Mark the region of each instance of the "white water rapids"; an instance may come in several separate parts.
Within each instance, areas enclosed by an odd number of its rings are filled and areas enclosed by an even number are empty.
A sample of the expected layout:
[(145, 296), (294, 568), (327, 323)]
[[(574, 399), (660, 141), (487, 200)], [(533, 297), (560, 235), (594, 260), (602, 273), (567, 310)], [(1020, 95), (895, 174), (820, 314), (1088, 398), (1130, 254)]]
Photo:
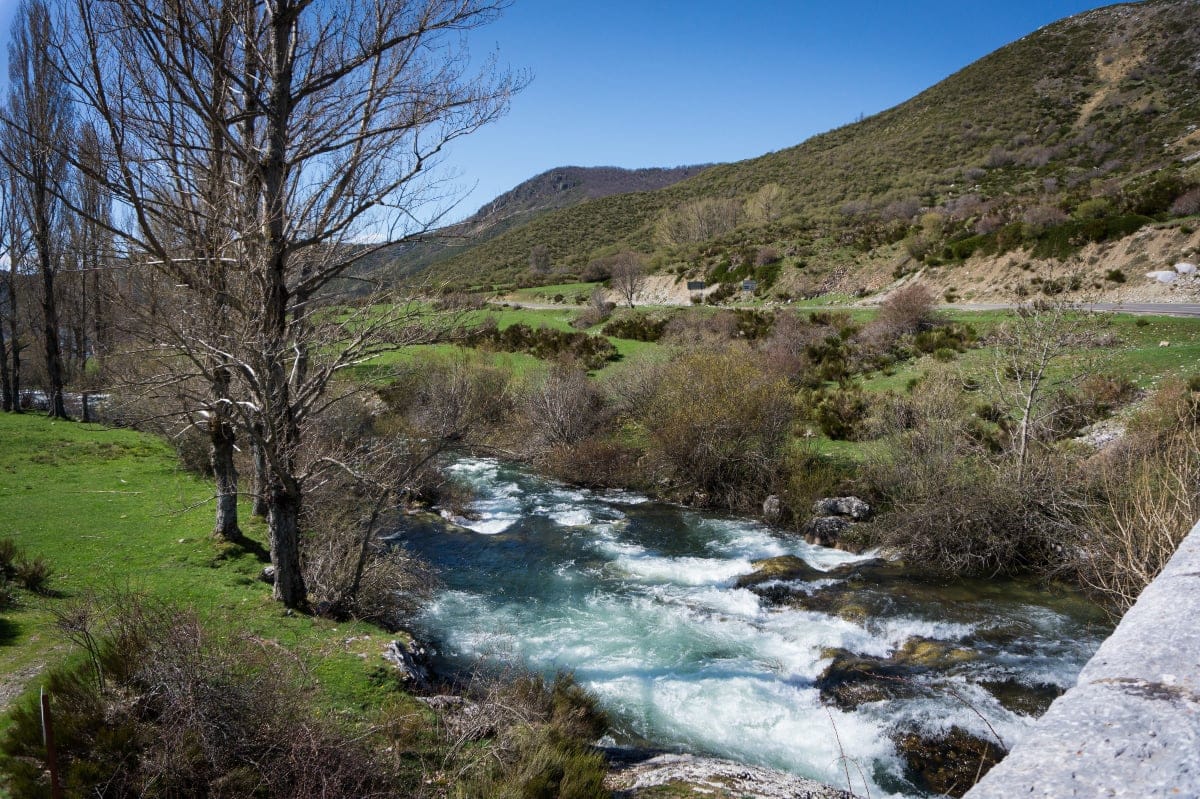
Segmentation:
[[(471, 519), (457, 519), (458, 525), (416, 525), (397, 537), (439, 567), (444, 585), (423, 616), (422, 627), (447, 662), (465, 667), (479, 660), (513, 662), (546, 673), (565, 668), (599, 697), (612, 718), (614, 739), (698, 752), (769, 766), (845, 787), (847, 757), (855, 792), (875, 797), (920, 795), (905, 778), (892, 735), (901, 726), (936, 733), (956, 725), (984, 738), (996, 732), (1011, 748), (1033, 720), (1006, 708), (979, 682), (999, 679), (1067, 688), (1107, 631), (1078, 599), (1057, 600), (1022, 585), (976, 597), (967, 589), (953, 587), (933, 598), (914, 593), (909, 583), (867, 589), (863, 600), (872, 612), (861, 620), (793, 607), (772, 606), (750, 590), (734, 588), (735, 578), (753, 571), (752, 560), (794, 554), (822, 571), (862, 558), (788, 538), (758, 523), (691, 511), (625, 493), (575, 490), (492, 460), (464, 459), (451, 469), (477, 492)], [(864, 704), (849, 712), (823, 703), (814, 682), (831, 661), (830, 648), (885, 658), (914, 637), (952, 643), (976, 653), (971, 659), (923, 681), (931, 689)], [(838, 585), (839, 577), (790, 586), (800, 594)]]

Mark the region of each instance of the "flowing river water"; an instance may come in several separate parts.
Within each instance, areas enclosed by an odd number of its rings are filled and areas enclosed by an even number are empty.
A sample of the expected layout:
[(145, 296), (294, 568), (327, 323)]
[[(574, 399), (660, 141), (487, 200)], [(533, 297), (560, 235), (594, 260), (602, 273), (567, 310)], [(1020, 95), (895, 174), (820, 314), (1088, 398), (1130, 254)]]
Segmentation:
[[(443, 586), (420, 619), (421, 632), (433, 643), (444, 667), (468, 669), (478, 662), (516, 664), (546, 673), (567, 669), (599, 698), (611, 717), (613, 742), (684, 750), (768, 766), (845, 787), (848, 761), (855, 790), (875, 797), (921, 795), (906, 777), (896, 741), (898, 732), (944, 733), (954, 725), (985, 739), (997, 734), (1009, 748), (1020, 739), (1048, 698), (1069, 686), (1110, 629), (1097, 609), (1079, 597), (1047, 593), (1033, 585), (1014, 581), (931, 583), (885, 569), (856, 574), (845, 566), (869, 559), (805, 543), (752, 521), (699, 512), (625, 493), (576, 490), (495, 460), (462, 459), (450, 468), (476, 491), (472, 517), (456, 524), (410, 523), (396, 537), (438, 567)], [(938, 655), (900, 673), (896, 687), (850, 707), (822, 700), (820, 678), (838, 651), (876, 660), (894, 658), (916, 642)], [(788, 554), (798, 556), (820, 572), (753, 591), (735, 587), (736, 578), (754, 571), (753, 561)]]

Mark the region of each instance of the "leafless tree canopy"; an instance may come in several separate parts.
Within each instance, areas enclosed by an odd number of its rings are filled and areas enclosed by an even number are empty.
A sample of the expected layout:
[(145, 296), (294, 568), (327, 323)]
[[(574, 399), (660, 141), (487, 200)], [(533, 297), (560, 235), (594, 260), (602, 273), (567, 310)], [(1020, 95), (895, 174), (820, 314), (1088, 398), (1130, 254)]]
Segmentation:
[(635, 299), (645, 285), (646, 277), (645, 268), (639, 255), (632, 252), (625, 252), (616, 257), (611, 269), (611, 286), (621, 299), (627, 303), (629, 307), (633, 309)]
[(176, 394), (185, 418), (204, 429), (211, 440), (219, 501), (217, 532), (236, 536), (237, 476), (231, 454), (240, 438), (261, 454), (277, 598), (292, 607), (305, 606), (306, 592), (300, 566), (300, 524), (305, 488), (309, 421), (342, 395), (331, 389), (334, 374), (385, 349), (435, 336), (422, 312), (405, 303), (349, 308), (337, 305), (336, 289), (359, 261), (383, 245), (423, 232), (446, 210), (446, 187), (432, 172), (445, 145), (501, 116), (525, 79), (497, 70), (492, 60), (473, 68), (462, 40), (463, 32), (492, 20), (505, 3), (496, 0), (60, 0), (61, 25), (54, 31), (50, 6), (29, 0), (45, 17), (44, 57), (53, 76), (38, 83), (55, 88), (87, 132), (86, 146), (65, 146), (59, 133), (65, 122), (37, 123), (15, 103), (5, 116), (6, 128), (29, 144), (21, 151), (43, 153), (53, 180), (71, 166), (79, 176), (79, 193), (52, 187), (38, 194), (87, 221), (77, 235), (80, 243), (107, 235), (131, 277), (122, 284), (129, 309), (124, 323), (148, 356), (139, 376)]

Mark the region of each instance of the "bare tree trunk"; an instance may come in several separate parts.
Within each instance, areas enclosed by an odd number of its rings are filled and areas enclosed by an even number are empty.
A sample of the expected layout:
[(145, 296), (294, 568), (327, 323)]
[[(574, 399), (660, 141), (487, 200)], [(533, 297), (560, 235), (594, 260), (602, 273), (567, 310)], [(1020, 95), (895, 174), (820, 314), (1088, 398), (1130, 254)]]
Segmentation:
[(48, 384), (49, 418), (71, 419), (65, 408), (64, 397), (64, 374), (59, 335), (59, 321), (54, 293), (54, 267), (48, 242), (39, 242), (38, 248), (43, 291), (42, 302), (44, 347)]
[(268, 499), (269, 485), (269, 476), (266, 452), (258, 440), (263, 433), (262, 424), (254, 424), (255, 433), (252, 445), (252, 453), (254, 465), (253, 510), (254, 515), (263, 518), (267, 518), (269, 507)]
[(216, 489), (216, 517), (213, 537), (234, 541), (243, 537), (238, 522), (238, 474), (234, 459), (236, 436), (233, 426), (220, 416), (213, 416), (210, 426), (210, 438), (212, 449), (211, 459), (215, 477)]
[(9, 279), (10, 302), (11, 314), (9, 320), (9, 343), (11, 362), (11, 368), (9, 369), (12, 413), (22, 413), (20, 399), (21, 358), (20, 354), (23, 346), (19, 337), (19, 327), (17, 317), (17, 305), (16, 296), (12, 293), (15, 288), (11, 275)]
[(12, 391), (9, 367), (7, 334), (0, 328), (0, 396), (0, 410), (7, 412), (12, 412)]
[(270, 533), (270, 554), (275, 573), (273, 597), (289, 608), (307, 611), (307, 591), (301, 567), (300, 550), (300, 523), (301, 497), (298, 491), (291, 490), (276, 481), (272, 486), (269, 504), (268, 526)]

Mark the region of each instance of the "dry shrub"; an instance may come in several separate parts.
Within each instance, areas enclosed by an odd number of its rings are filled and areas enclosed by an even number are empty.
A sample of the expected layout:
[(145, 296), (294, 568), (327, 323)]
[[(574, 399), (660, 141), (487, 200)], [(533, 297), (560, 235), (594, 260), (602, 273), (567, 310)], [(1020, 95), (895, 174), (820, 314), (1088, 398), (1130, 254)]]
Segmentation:
[(616, 414), (632, 418), (643, 416), (655, 396), (662, 377), (663, 363), (649, 358), (641, 358), (630, 363), (620, 364), (606, 371), (602, 388), (606, 401)]
[(1089, 505), (1075, 550), (1077, 578), (1119, 613), (1130, 607), (1141, 591), (1160, 572), (1200, 516), (1200, 398), (1180, 382), (1166, 383), (1129, 423), (1127, 436), (1118, 448), (1097, 457), (1093, 467), (1099, 500)]
[[(579, 687), (570, 676), (559, 674), (550, 684), (538, 675), (506, 676), (476, 682), (473, 692), (478, 699), (468, 712), (468, 723), (453, 727), (451, 749), (458, 775), (451, 788), (451, 795), (460, 799), (608, 799), (611, 793), (602, 786), (607, 770), (603, 757), (588, 746), (607, 729), (607, 721), (597, 707), (596, 699)], [(482, 737), (490, 739), (487, 747), (469, 746)]]
[(1200, 213), (1200, 187), (1196, 187), (1187, 191), (1175, 199), (1170, 207), (1170, 213), (1175, 216), (1188, 216)]
[(685, 354), (667, 366), (658, 391), (643, 421), (657, 451), (672, 465), (679, 479), (709, 495), (709, 501), (738, 510), (755, 507), (775, 479), (796, 412), (788, 383), (766, 370), (761, 357), (745, 348), (731, 348), (722, 352)]
[[(309, 697), (312, 682), (287, 652), (257, 639), (210, 636), (192, 613), (127, 595), (92, 598), (59, 611), (60, 626), (89, 652), (88, 660), (49, 671), (45, 687), (51, 698), (61, 773), (71, 795), (118, 797), (169, 796), (260, 797), (379, 797), (395, 795), (397, 777), (360, 738), (318, 718)], [(34, 696), (17, 708), (1, 745), (0, 765), (13, 799), (47, 796), (39, 706)]]
[(874, 417), (875, 425), (888, 436), (864, 470), (863, 479), (871, 494), (888, 512), (872, 525), (873, 542), (900, 555), (902, 559), (940, 573), (955, 575), (1013, 573), (1052, 566), (1070, 529), (1069, 516), (1074, 507), (1072, 489), (1081, 483), (1069, 463), (1046, 451), (1028, 462), (1024, 479), (1016, 480), (1010, 458), (992, 455), (979, 437), (959, 384), (947, 375), (923, 381), (908, 399), (897, 398)]
[(881, 303), (878, 314), (873, 324), (897, 338), (901, 335), (915, 333), (932, 327), (935, 321), (936, 297), (928, 287), (918, 282), (911, 282), (894, 291)]
[(1087, 513), (1077, 568), (1080, 582), (1098, 594), (1115, 611), (1122, 612), (1132, 605), (1142, 590), (1160, 573), (1200, 516), (1200, 433), (1194, 430), (1170, 440), (1165, 446), (1123, 464), (1108, 462), (1101, 465), (1098, 478), (1105, 500)]
[(591, 382), (582, 368), (570, 363), (559, 363), (554, 365), (544, 379), (529, 386), (525, 392), (523, 403), (524, 413), (529, 432), (529, 440), (533, 446), (545, 448), (573, 444), (591, 433), (599, 424), (603, 401), (599, 392)]
[(1022, 221), (1030, 232), (1038, 233), (1065, 223), (1069, 220), (1069, 216), (1063, 211), (1055, 206), (1039, 205), (1027, 209), (1022, 216)]
[(632, 487), (638, 476), (637, 466), (640, 453), (637, 449), (612, 439), (595, 436), (586, 438), (573, 445), (561, 445), (554, 448), (544, 457), (543, 466), (549, 474), (568, 483), (593, 488), (618, 487)]

